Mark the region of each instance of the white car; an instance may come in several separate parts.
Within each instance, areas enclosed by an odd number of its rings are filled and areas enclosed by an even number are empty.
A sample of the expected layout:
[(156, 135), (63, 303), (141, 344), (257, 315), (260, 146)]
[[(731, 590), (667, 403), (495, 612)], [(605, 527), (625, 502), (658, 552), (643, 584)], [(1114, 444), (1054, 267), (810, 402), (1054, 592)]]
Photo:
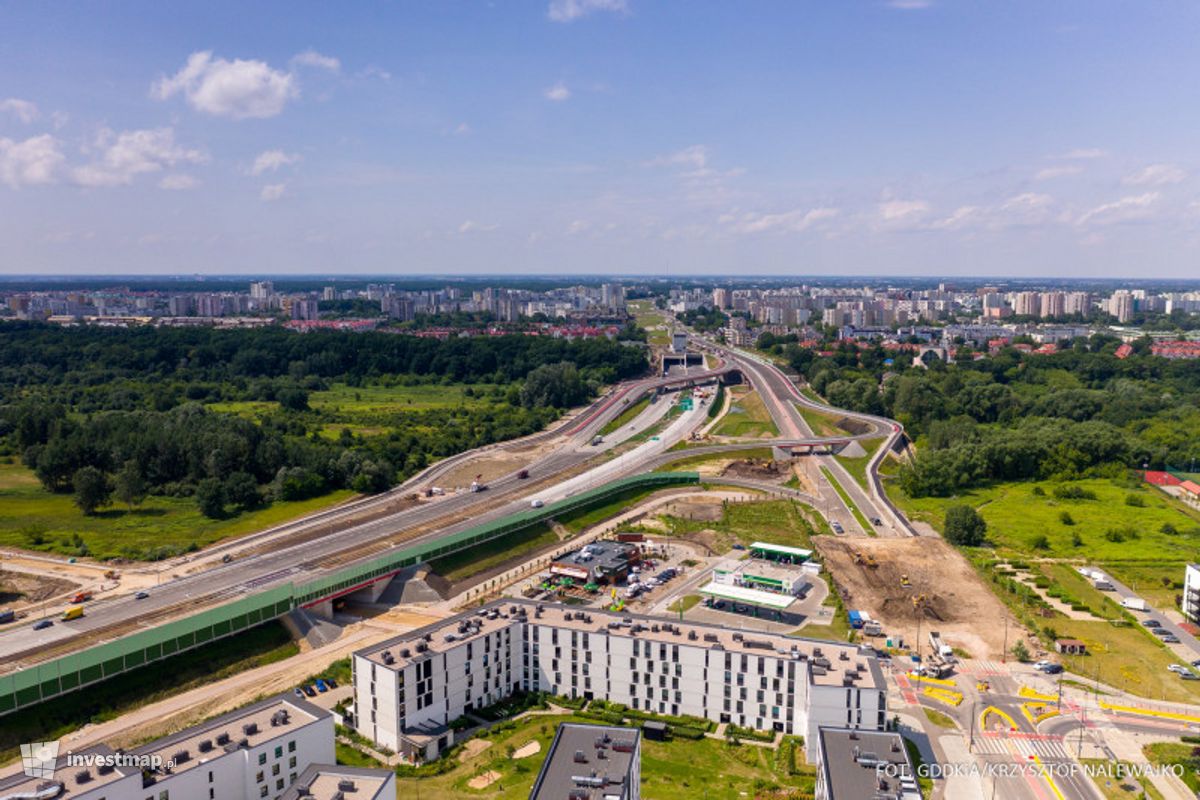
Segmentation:
[(1033, 667), (1037, 670), (1042, 670), (1051, 665), (1052, 662), (1045, 660), (1041, 660), (1034, 663)]
[(1185, 667), (1181, 665), (1177, 664), (1171, 664), (1166, 668), (1171, 671), (1179, 674), (1183, 674), (1190, 671)]
[(530, 504), (531, 508), (541, 508), (544, 506), (544, 502), (540, 499), (533, 499)]

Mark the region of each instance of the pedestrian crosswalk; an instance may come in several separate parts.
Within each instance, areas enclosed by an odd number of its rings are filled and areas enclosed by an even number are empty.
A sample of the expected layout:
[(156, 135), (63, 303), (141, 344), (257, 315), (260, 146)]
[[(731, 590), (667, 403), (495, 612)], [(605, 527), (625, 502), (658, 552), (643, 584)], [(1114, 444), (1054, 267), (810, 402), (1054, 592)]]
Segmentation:
[(973, 674), (979, 676), (990, 676), (1005, 675), (1009, 674), (1008, 670), (1003, 663), (981, 659), (976, 659), (969, 662), (968, 671)]
[(1028, 758), (1035, 755), (1041, 758), (1061, 759), (1071, 757), (1064, 740), (1059, 737), (1016, 737), (983, 735), (975, 737), (973, 749), (974, 753), (986, 755), (999, 755)]

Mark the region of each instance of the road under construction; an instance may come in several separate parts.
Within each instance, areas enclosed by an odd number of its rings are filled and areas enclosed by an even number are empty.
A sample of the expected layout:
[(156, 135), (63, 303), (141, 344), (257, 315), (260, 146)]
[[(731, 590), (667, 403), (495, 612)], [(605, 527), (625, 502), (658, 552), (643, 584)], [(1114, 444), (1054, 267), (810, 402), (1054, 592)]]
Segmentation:
[[(717, 357), (718, 367), (624, 383), (561, 425), (523, 439), (479, 449), (445, 459), (387, 493), (313, 514), (303, 519), (211, 548), (187, 561), (171, 564), (174, 574), (142, 599), (127, 595), (88, 604), (86, 616), (38, 631), (25, 624), (0, 633), (0, 715), (279, 616), (299, 606), (313, 607), (350, 592), (378, 592), (404, 566), (472, 546), (583, 503), (600, 502), (632, 487), (697, 481), (695, 473), (648, 473), (676, 460), (765, 444), (734, 444), (672, 450), (706, 420), (708, 410), (702, 403), (655, 428), (659, 433), (630, 448), (637, 424), (597, 443), (598, 433), (644, 395), (683, 389), (719, 380), (746, 380), (759, 392), (781, 435), (769, 443), (789, 447), (836, 445), (855, 440), (885, 439), (868, 466), (868, 491), (844, 473), (838, 482), (864, 513), (888, 520), (888, 529), (900, 536), (914, 533), (902, 515), (891, 505), (878, 482), (876, 467), (889, 448), (897, 447), (904, 432), (891, 420), (820, 406), (800, 393), (790, 378), (771, 362), (706, 341), (702, 346)], [(526, 468), (497, 478), (483, 491), (424, 497), (448, 472), (492, 451), (546, 445), (545, 452)], [(834, 412), (863, 423), (865, 432), (831, 437), (814, 436), (796, 405)]]

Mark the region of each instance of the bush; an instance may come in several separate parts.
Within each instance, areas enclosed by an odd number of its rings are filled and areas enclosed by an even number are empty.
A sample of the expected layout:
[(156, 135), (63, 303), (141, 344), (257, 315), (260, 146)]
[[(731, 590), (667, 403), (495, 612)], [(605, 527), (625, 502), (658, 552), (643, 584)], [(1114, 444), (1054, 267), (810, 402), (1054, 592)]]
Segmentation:
[(1063, 510), (1059, 515), (1059, 519), (1062, 524), (1067, 526), (1071, 526), (1075, 525), (1075, 521), (1069, 511)]
[(704, 738), (705, 731), (695, 728), (687, 726), (670, 726), (670, 732), (671, 736), (685, 739), (698, 740)]
[(1126, 506), (1137, 507), (1146, 507), (1145, 499), (1139, 495), (1130, 493), (1132, 494), (1127, 494), (1124, 501)]
[(1036, 535), (1031, 542), (1031, 546), (1035, 549), (1040, 550), (1048, 550), (1050, 547), (1050, 543), (1047, 536), (1043, 534)]
[(1056, 498), (1066, 500), (1096, 500), (1097, 498), (1094, 492), (1074, 485), (1059, 485), (1054, 488), (1053, 493)]
[(945, 515), (944, 530), (945, 538), (953, 545), (975, 547), (983, 545), (986, 539), (987, 526), (986, 522), (973, 507), (965, 505), (956, 505), (948, 508)]

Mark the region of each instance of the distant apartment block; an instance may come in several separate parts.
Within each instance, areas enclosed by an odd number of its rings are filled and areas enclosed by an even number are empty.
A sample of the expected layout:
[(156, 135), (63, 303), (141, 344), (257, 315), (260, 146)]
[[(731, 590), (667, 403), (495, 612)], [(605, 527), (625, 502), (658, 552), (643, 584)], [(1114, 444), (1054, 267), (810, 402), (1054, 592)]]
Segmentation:
[(528, 800), (640, 800), (641, 733), (639, 729), (600, 725), (566, 723), (560, 724)]

